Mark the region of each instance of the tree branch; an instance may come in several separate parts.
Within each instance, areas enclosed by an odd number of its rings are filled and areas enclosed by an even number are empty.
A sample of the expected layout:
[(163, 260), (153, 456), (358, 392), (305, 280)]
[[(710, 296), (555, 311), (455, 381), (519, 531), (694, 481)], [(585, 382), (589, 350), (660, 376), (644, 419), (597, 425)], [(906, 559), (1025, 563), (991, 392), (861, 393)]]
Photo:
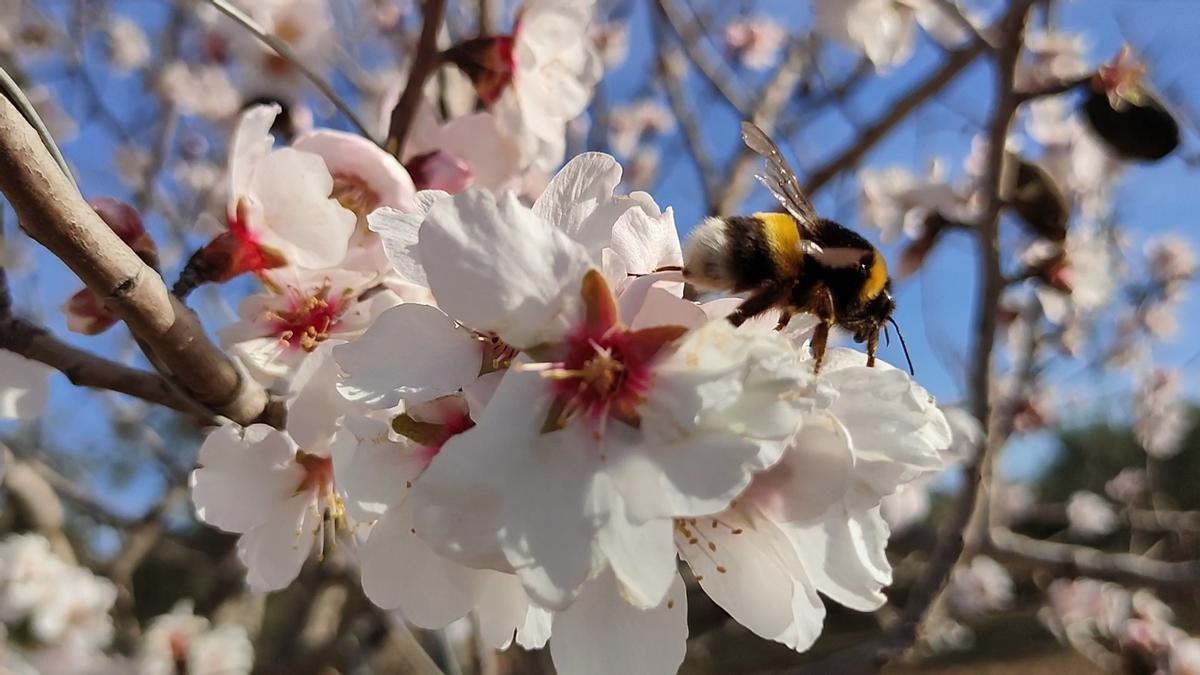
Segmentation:
[(671, 108), (683, 132), (686, 147), (697, 167), (704, 191), (703, 197), (709, 211), (714, 206), (713, 197), (717, 191), (717, 170), (711, 155), (705, 147), (703, 130), (687, 99), (683, 86), (687, 73), (686, 63), (675, 47), (667, 47), (663, 25), (666, 21), (661, 2), (654, 24), (657, 43), (657, 62), (660, 78), (666, 91)]
[[(802, 74), (802, 65), (806, 57), (806, 47), (801, 41), (793, 41), (785, 58), (769, 83), (764, 86), (755, 105), (752, 121), (768, 134), (772, 133), (776, 120), (798, 85)], [(758, 154), (743, 145), (735, 159), (731, 162), (725, 189), (715, 200), (714, 214), (727, 214), (735, 212), (749, 190), (752, 173), (758, 161)]]
[(57, 166), (33, 129), (6, 98), (0, 98), (0, 187), (18, 215), (22, 229), (66, 263), (125, 323), (142, 344), (152, 362), (200, 403), (240, 424), (255, 422), (268, 410), (268, 395), (262, 387), (244, 376), (204, 332), (197, 319), (183, 304), (169, 294), (160, 276), (148, 266), (102, 221)]
[(63, 373), (71, 383), (77, 386), (114, 391), (205, 419), (212, 418), (212, 412), (190, 398), (169, 381), (158, 374), (130, 367), (74, 347), (56, 338), (45, 329), (22, 319), (0, 320), (0, 349), (4, 349), (49, 366)]
[(404, 91), (391, 113), (385, 149), (399, 160), (401, 156), (422, 98), (425, 82), (441, 63), (441, 56), (437, 44), (437, 38), (445, 11), (445, 0), (425, 0), (423, 22), (416, 53)]
[(685, 19), (682, 9), (672, 0), (658, 0), (658, 8), (680, 41), (689, 59), (712, 86), (742, 117), (749, 117), (753, 111), (749, 97), (736, 83), (738, 79), (736, 74), (724, 63), (711, 57), (703, 51), (701, 44), (705, 38), (703, 30), (695, 20), (689, 21)]
[(982, 54), (987, 50), (987, 45), (981, 40), (976, 39), (964, 46), (947, 54), (947, 58), (941, 66), (907, 92), (885, 107), (885, 111), (879, 119), (866, 126), (849, 147), (811, 172), (806, 183), (806, 191), (811, 194), (819, 190), (840, 173), (857, 165), (865, 155), (872, 148), (919, 107), (942, 90)]
[(371, 133), (349, 104), (345, 102), (332, 86), (300, 60), (287, 42), (267, 32), (252, 18), (240, 9), (226, 0), (207, 0), (212, 6), (248, 31), (272, 50), (280, 57), (295, 67), (327, 98), (338, 108), (364, 137), (372, 139)]
[(988, 435), (983, 447), (963, 466), (964, 484), (927, 564), (911, 590), (900, 617), (880, 638), (806, 666), (797, 672), (850, 674), (874, 672), (909, 648), (916, 641), (929, 610), (935, 606), (953, 569), (965, 550), (977, 550), (982, 542), (974, 540), (969, 548), (965, 546), (967, 537), (985, 539), (987, 516), (987, 486), (991, 478), (992, 457), (1002, 440), (992, 409), (990, 396), (992, 351), (994, 346), (998, 305), (1003, 284), (1000, 266), (998, 240), (999, 218), (1003, 206), (1002, 189), (1005, 142), (1019, 103), (1013, 89), (1016, 67), (1022, 45), (1025, 22), (1034, 0), (1014, 0), (998, 26), (999, 44), (997, 48), (996, 108), (990, 128), (987, 163), (985, 214), (977, 229), (981, 280), (976, 309), (976, 336), (970, 394), (972, 414), (988, 425)]
[(1104, 552), (1088, 547), (1034, 539), (1000, 528), (992, 531), (981, 551), (1001, 561), (1033, 566), (1057, 576), (1084, 576), (1113, 581), (1134, 586), (1147, 586), (1163, 589), (1189, 591), (1200, 585), (1200, 561), (1178, 562), (1166, 562), (1133, 554)]
[(64, 509), (53, 487), (27, 462), (17, 460), (8, 448), (0, 442), (0, 457), (6, 469), (0, 482), (7, 489), (13, 508), (20, 517), (19, 523), (46, 537), (56, 555), (71, 563), (77, 562), (74, 551), (63, 529), (64, 519)]

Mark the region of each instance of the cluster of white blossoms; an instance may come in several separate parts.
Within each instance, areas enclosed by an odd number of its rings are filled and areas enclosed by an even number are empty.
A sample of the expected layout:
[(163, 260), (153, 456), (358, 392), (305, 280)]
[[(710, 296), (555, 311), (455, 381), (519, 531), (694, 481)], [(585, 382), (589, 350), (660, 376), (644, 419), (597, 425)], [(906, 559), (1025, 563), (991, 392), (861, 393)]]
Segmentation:
[(134, 657), (111, 656), (105, 652), (114, 638), (114, 624), (110, 613), (117, 598), (117, 588), (110, 581), (56, 555), (47, 539), (38, 534), (13, 534), (0, 541), (0, 671), (7, 673), (73, 673), (163, 675), (184, 672), (194, 675), (239, 675), (251, 672), (254, 651), (244, 626), (227, 624), (213, 629), (207, 619), (193, 615), (190, 602), (184, 600), (170, 613), (153, 618), (140, 637)]
[(687, 631), (683, 561), (698, 586), (751, 631), (803, 651), (821, 633), (825, 597), (861, 611), (879, 607), (891, 574), (884, 552), (889, 533), (879, 503), (900, 486), (942, 467), (952, 430), (930, 396), (903, 372), (883, 363), (868, 369), (864, 353), (832, 349), (817, 375), (800, 326), (776, 333), (772, 317), (735, 328), (723, 319), (737, 301), (687, 301), (677, 272), (655, 271), (683, 260), (673, 215), (644, 193), (619, 194), (622, 169), (611, 156), (590, 152), (569, 161), (531, 205), (510, 190), (471, 184), (418, 192), (404, 167), (369, 144), (317, 130), (284, 148), (271, 148), (266, 135), (273, 109), (247, 111), (234, 143), (228, 248), (265, 282), (265, 290), (244, 302), (240, 320), (221, 335), (251, 373), (284, 397), (288, 410), (286, 428), (223, 426), (206, 437), (190, 484), (199, 519), (240, 536), (237, 548), (251, 587), (264, 592), (287, 587), (314, 552), (328, 553), (335, 543), (358, 562), (367, 597), (423, 628), (442, 628), (474, 611), (484, 640), (496, 647), (550, 645), (560, 673), (671, 673), (682, 662)]
[(28, 662), (29, 667), (50, 672), (80, 672), (113, 638), (113, 623), (108, 613), (117, 598), (117, 589), (112, 583), (64, 560), (53, 552), (48, 541), (39, 535), (9, 535), (0, 544), (0, 623), (6, 630), (10, 649), (0, 649), (1, 665), (6, 672)]

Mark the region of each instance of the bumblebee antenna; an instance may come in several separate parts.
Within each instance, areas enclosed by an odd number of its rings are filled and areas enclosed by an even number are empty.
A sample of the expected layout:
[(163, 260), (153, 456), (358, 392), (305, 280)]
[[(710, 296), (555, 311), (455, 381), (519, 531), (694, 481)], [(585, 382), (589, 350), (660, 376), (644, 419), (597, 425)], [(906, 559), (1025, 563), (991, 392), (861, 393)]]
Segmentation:
[(886, 323), (883, 328), (883, 333), (885, 338), (885, 342), (886, 346), (890, 347), (890, 332)]
[(888, 317), (888, 321), (897, 329), (897, 334), (903, 349), (910, 372), (911, 375), (915, 376), (915, 372), (907, 346), (900, 328), (897, 322), (892, 317)]

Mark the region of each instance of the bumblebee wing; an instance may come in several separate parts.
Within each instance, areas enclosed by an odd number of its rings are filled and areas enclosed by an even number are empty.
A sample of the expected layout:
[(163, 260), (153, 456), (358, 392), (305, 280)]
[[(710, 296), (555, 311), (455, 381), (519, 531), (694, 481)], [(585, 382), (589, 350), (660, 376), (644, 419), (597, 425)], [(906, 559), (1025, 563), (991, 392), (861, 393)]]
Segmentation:
[(795, 218), (802, 233), (809, 238), (820, 233), (820, 220), (812, 204), (804, 193), (797, 177), (777, 146), (758, 126), (748, 121), (743, 121), (741, 127), (743, 140), (747, 146), (766, 160), (766, 173), (756, 176), (790, 214)]

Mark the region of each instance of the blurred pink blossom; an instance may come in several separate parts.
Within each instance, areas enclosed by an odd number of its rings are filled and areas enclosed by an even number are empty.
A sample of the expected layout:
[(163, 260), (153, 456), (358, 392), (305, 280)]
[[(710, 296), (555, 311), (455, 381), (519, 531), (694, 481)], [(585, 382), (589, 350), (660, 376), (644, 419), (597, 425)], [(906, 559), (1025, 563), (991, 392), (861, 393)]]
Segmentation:
[(765, 16), (739, 17), (725, 26), (725, 44), (743, 66), (755, 70), (765, 70), (776, 61), (781, 48), (788, 38), (787, 30), (775, 20)]

